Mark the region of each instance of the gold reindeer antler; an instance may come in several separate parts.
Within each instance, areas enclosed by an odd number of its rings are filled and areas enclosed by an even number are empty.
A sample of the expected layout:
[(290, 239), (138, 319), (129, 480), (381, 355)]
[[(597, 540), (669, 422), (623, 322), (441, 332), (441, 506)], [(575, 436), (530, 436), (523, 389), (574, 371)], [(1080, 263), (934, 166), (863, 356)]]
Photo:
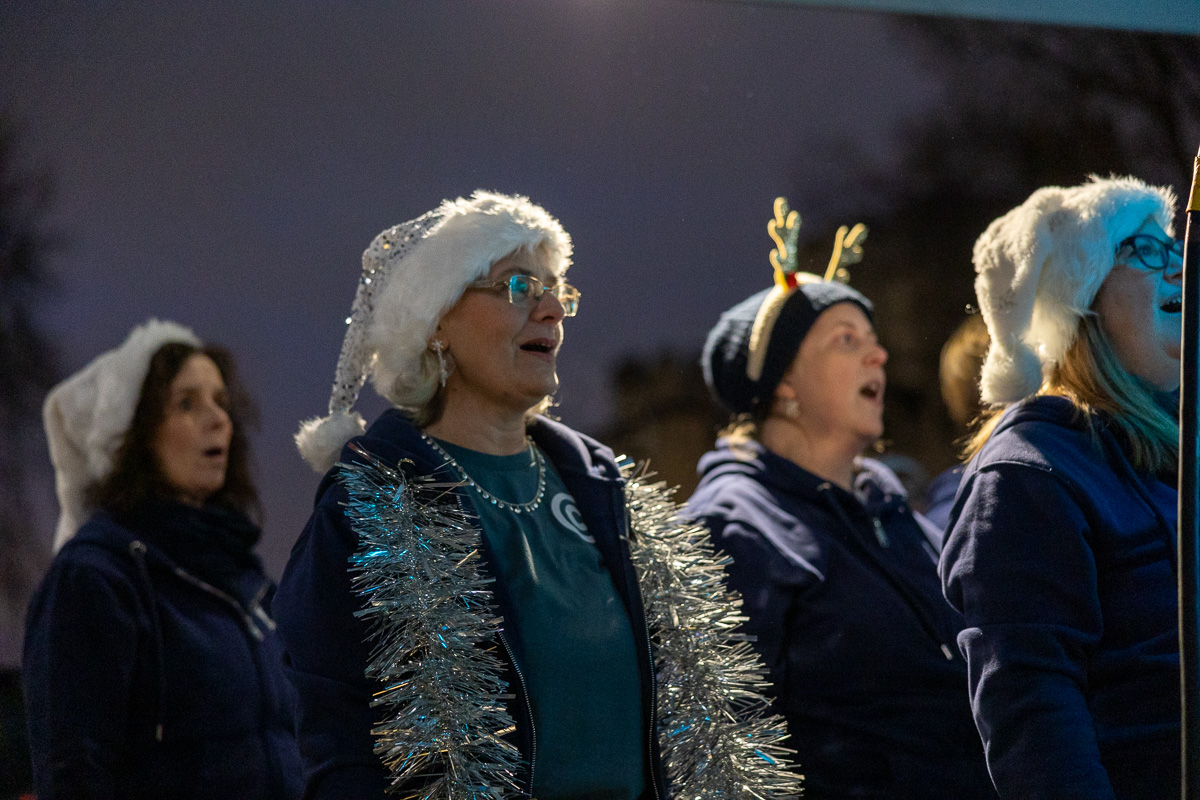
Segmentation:
[(824, 277), (826, 281), (835, 280), (844, 283), (848, 283), (849, 279), (848, 267), (861, 261), (863, 256), (862, 242), (867, 238), (868, 228), (862, 223), (858, 223), (852, 229), (844, 225), (839, 228), (836, 235), (834, 250)]
[(797, 261), (797, 243), (801, 220), (799, 213), (794, 210), (790, 210), (786, 197), (777, 197), (774, 202), (774, 217), (768, 224), (768, 232), (778, 247), (770, 252), (770, 262), (774, 269), (775, 283), (784, 289), (794, 285), (794, 279), (788, 280), (798, 270)]

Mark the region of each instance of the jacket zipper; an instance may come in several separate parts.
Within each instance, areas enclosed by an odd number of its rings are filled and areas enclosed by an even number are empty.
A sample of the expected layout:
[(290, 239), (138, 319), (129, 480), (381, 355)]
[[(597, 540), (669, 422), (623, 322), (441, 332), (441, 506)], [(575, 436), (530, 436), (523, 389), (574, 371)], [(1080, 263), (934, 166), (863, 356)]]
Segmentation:
[(529, 761), (529, 777), (527, 795), (532, 796), (533, 783), (537, 750), (537, 738), (528, 688), (522, 671), (514, 656), (503, 631), (498, 631), (498, 637), (518, 678), (524, 697), (524, 704), (531, 734), (531, 749)]
[(871, 519), (873, 523), (876, 538), (880, 546), (884, 548), (888, 548), (890, 543), (880, 519), (876, 516), (872, 515)]
[[(936, 626), (926, 616), (919, 607), (900, 586), (897, 581), (881, 563), (875, 562), (884, 576), (912, 612), (918, 623), (938, 646), (940, 652), (949, 662), (954, 660), (953, 651), (938, 633)], [(854, 525), (836, 498), (830, 493), (832, 485), (826, 481), (817, 488), (850, 533), (847, 541), (854, 542)], [(877, 540), (882, 547), (887, 547), (889, 542), (881, 522), (877, 516), (870, 514)], [(868, 551), (870, 549), (860, 543), (860, 547), (873, 561), (876, 557)]]
[[(233, 608), (242, 619), (244, 624), (256, 641), (261, 642), (265, 639), (263, 632), (256, 626), (252, 617), (238, 601), (230, 595), (200, 579), (191, 575), (179, 567), (175, 567), (173, 571), (180, 578), (207, 593), (221, 600)], [(260, 589), (260, 593), (265, 590)]]
[(657, 773), (654, 762), (654, 750), (653, 743), (656, 732), (657, 715), (656, 711), (657, 700), (656, 674), (654, 669), (653, 654), (649, 633), (648, 625), (644, 625), (645, 629), (645, 635), (644, 639), (648, 658), (650, 675), (649, 686), (650, 702), (647, 743), (647, 752), (649, 777), (653, 790), (655, 800), (661, 799), (657, 780)]
[(266, 611), (262, 605), (262, 601), (270, 587), (270, 583), (265, 580), (251, 602), (251, 608), (253, 615), (259, 619), (266, 627), (270, 631), (275, 631), (277, 627), (273, 620)]
[(135, 539), (129, 543), (129, 550), (148, 595), (148, 606), (150, 614), (155, 648), (155, 656), (158, 667), (158, 695), (157, 714), (158, 720), (155, 727), (155, 740), (160, 743), (164, 741), (164, 731), (163, 710), (165, 706), (166, 683), (165, 678), (165, 657), (163, 653), (162, 628), (157, 606), (157, 601), (145, 559), (147, 548), (143, 542)]

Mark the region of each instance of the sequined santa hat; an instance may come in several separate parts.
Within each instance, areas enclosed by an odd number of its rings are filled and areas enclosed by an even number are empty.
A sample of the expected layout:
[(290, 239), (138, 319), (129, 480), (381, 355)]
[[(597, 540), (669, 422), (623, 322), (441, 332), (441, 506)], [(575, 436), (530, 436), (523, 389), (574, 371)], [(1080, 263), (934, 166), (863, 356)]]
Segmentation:
[(135, 328), (118, 348), (101, 354), (81, 370), (52, 388), (43, 403), (43, 419), (56, 481), (56, 492), (61, 508), (54, 541), (55, 552), (70, 540), (96, 509), (86, 499), (87, 488), (108, 476), (114, 467), (114, 459), (132, 423), (153, 356), (167, 343), (183, 343), (202, 348), (202, 342), (191, 330), (176, 323), (153, 319)]
[(1074, 341), (1080, 320), (1089, 310), (1100, 287), (1114, 265), (1117, 246), (1151, 218), (1171, 235), (1176, 197), (1169, 187), (1153, 187), (1133, 177), (1092, 178), (1085, 184), (1072, 187), (1044, 187), (1034, 192), (1025, 202), (992, 222), (974, 246), (975, 294), (992, 340), (980, 376), (981, 401), (993, 406), (1014, 402), (1038, 392), (1048, 371), (1062, 359)]
[(439, 363), (429, 344), (443, 315), (455, 304), (469, 283), (486, 277), (493, 264), (519, 249), (547, 248), (549, 270), (561, 280), (571, 262), (572, 240), (556, 219), (525, 197), (477, 190), (467, 199), (446, 200), (433, 211), (380, 232), (363, 254), (363, 267), (337, 367), (327, 415), (304, 421), (294, 439), (303, 458), (319, 473), (332, 467), (346, 442), (365, 431), (365, 420), (352, 410), (367, 376), (371, 376), (376, 391), (398, 408), (416, 410), (430, 401), (439, 387)]

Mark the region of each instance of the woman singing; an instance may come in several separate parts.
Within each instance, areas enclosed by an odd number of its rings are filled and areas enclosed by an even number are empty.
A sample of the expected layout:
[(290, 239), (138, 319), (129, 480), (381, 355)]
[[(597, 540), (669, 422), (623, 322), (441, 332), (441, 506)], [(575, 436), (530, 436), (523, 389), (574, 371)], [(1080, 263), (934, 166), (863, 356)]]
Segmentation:
[(92, 798), (243, 798), (285, 800), (299, 796), (299, 756), (293, 734), (292, 695), (282, 673), (281, 648), (270, 613), (273, 589), (252, 549), (261, 532), (247, 515), (258, 505), (250, 475), (244, 425), (250, 409), (235, 380), (232, 358), (223, 349), (203, 346), (189, 329), (153, 320), (50, 392), (45, 404), (45, 422), (61, 508), (53, 564), (31, 604), (27, 622), (23, 670), (37, 796), (44, 800)]
[(860, 455), (882, 435), (886, 353), (875, 335), (872, 303), (845, 283), (795, 271), (794, 261), (776, 251), (776, 285), (727, 310), (709, 333), (701, 363), (713, 396), (734, 415), (732, 424), (700, 463), (701, 481), (686, 510), (710, 526), (716, 545), (733, 559), (727, 568), (730, 585), (743, 595), (746, 626), (770, 670), (774, 707), (785, 717), (809, 798), (981, 798), (993, 796), (966, 700), (966, 663), (952, 648), (962, 620), (942, 599), (935, 567), (940, 534), (911, 511), (899, 480), (882, 463)]
[[(477, 192), (380, 234), (364, 255), (364, 271), (339, 366), (330, 416), (305, 424), (296, 440), (308, 461), (323, 470), (342, 460), (322, 481), (314, 514), (293, 552), (280, 589), (280, 627), (300, 705), (299, 730), (309, 798), (382, 798), (389, 785), (408, 791), (557, 798), (630, 800), (668, 797), (656, 719), (655, 664), (639, 575), (633, 564), (625, 479), (609, 449), (542, 414), (559, 385), (555, 367), (566, 318), (577, 314), (581, 294), (563, 280), (572, 255), (570, 238), (555, 219), (523, 197)], [(486, 586), (498, 628), (464, 653), (452, 650), (462, 625), (427, 626), (440, 614), (458, 614), (469, 626), (478, 622), (477, 586)], [(380, 528), (386, 537), (410, 533), (419, 543), (395, 555), (415, 565), (364, 584), (362, 566), (379, 561), (389, 546), (368, 536)], [(367, 374), (392, 405), (368, 429), (349, 411)], [(501, 695), (463, 688), (482, 650), (495, 659)], [(350, 479), (371, 465), (394, 474), (396, 491), (363, 495)], [(479, 531), (479, 542), (450, 557), (439, 557), (438, 525), (457, 536)], [(491, 729), (442, 724), (451, 719), (477, 719), (476, 713), (504, 715)], [(455, 570), (478, 561), (485, 583), (474, 585)], [(403, 586), (386, 603), (378, 598), (388, 586)], [(383, 705), (408, 722), (392, 724)]]
[(968, 659), (972, 705), (994, 783), (1004, 798), (1159, 798), (1180, 797), (1180, 704), (1175, 561), (1181, 289), (1181, 244), (1171, 238), (1174, 194), (1131, 178), (1093, 179), (1079, 187), (1042, 187), (1021, 205), (993, 222), (975, 244), (976, 292), (992, 341), (981, 375), (981, 398), (997, 409), (972, 442), (941, 565), (945, 595), (967, 620), (958, 644)]

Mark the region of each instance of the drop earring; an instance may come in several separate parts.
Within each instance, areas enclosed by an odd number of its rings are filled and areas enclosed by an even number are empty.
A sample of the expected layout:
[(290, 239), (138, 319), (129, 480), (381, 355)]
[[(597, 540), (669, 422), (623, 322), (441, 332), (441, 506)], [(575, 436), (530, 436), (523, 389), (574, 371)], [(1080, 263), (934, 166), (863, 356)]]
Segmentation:
[(449, 375), (448, 367), (443, 353), (444, 349), (444, 345), (439, 340), (435, 339), (430, 345), (435, 352), (437, 357), (439, 369), (439, 378), (440, 386), (444, 388)]

